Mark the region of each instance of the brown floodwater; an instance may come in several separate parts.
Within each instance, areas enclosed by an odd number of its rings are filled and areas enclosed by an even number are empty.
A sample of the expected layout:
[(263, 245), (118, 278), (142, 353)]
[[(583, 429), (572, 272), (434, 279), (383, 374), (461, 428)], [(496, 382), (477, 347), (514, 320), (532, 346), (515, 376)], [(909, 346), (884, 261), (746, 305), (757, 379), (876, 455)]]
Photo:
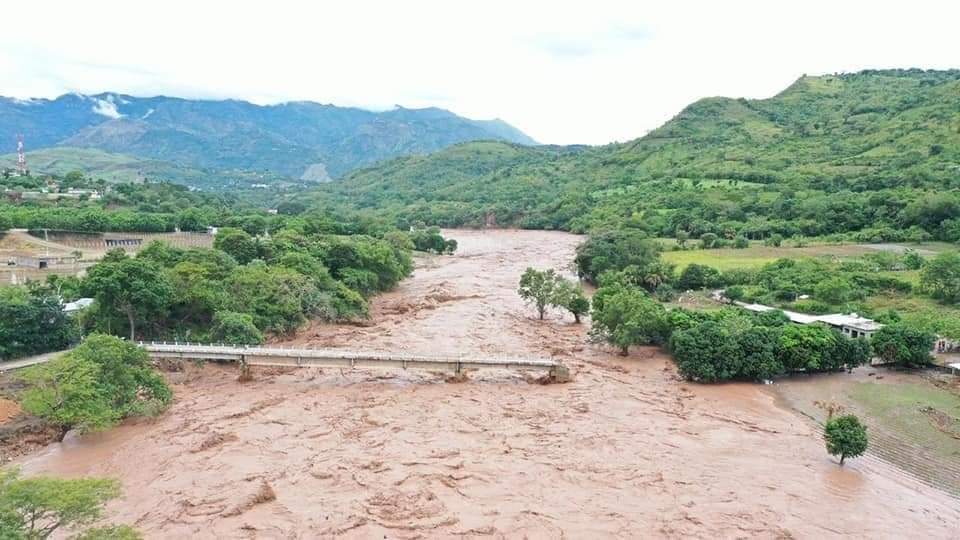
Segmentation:
[(255, 381), (241, 385), (228, 367), (208, 366), (174, 374), (176, 401), (163, 417), (91, 437), (71, 437), (21, 461), (27, 473), (115, 476), (123, 480), (125, 496), (109, 504), (108, 521), (134, 524), (150, 538), (423, 538), (446, 537), (569, 538), (638, 537), (957, 538), (960, 530), (960, 502), (876, 459), (856, 459), (841, 469), (828, 455), (810, 422), (781, 406), (759, 385), (698, 386), (681, 382), (670, 360), (654, 348), (637, 348), (626, 359), (587, 341), (587, 327), (555, 311), (543, 322), (515, 294), (518, 278), (526, 266), (563, 268), (581, 237), (562, 233), (527, 231), (451, 231), (461, 246), (456, 256), (421, 258), (414, 276), (376, 300), (369, 325), (314, 325), (283, 344), (378, 350), (561, 358), (572, 368), (573, 383), (541, 386), (516, 373), (478, 372), (458, 384), (422, 372), (313, 370), (259, 372)]

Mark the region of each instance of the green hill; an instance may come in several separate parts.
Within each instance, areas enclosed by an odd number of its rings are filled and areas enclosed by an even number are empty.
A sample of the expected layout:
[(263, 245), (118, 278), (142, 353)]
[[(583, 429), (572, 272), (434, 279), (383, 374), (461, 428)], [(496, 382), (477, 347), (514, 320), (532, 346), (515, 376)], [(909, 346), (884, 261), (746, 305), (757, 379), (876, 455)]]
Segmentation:
[(357, 171), (310, 194), (317, 204), (376, 210), (402, 221), (423, 221), (447, 226), (480, 225), (491, 212), (499, 224), (584, 231), (635, 227), (659, 236), (672, 236), (680, 228), (695, 237), (708, 232), (731, 237), (850, 235), (862, 240), (893, 240), (926, 237), (960, 241), (960, 71), (887, 70), (813, 77), (804, 76), (775, 97), (760, 100), (709, 98), (691, 104), (666, 124), (635, 141), (600, 147), (527, 147), (500, 142), (467, 142), (429, 155), (402, 158)]

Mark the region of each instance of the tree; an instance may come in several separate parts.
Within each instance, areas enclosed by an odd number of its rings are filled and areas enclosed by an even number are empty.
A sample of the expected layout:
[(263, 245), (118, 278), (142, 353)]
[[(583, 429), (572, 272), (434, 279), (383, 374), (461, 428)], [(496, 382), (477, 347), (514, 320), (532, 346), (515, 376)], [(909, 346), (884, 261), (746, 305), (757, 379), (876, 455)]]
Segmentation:
[(529, 267), (521, 275), (518, 292), (521, 298), (535, 306), (539, 315), (539, 319), (543, 320), (548, 306), (556, 303), (558, 289), (564, 279), (552, 269), (542, 271)]
[(23, 376), (30, 386), (23, 395), (23, 406), (25, 410), (47, 420), (61, 428), (61, 440), (70, 429), (95, 430), (111, 426), (127, 416), (143, 414), (155, 414), (167, 406), (172, 398), (172, 393), (161, 376), (152, 368), (147, 353), (132, 343), (105, 334), (92, 334), (78, 347), (54, 360), (31, 368)]
[(581, 287), (569, 280), (561, 279), (556, 290), (553, 304), (558, 307), (568, 310), (574, 317), (576, 323), (581, 323), (580, 317), (589, 312), (590, 306), (590, 302), (585, 296)]
[(719, 271), (712, 267), (699, 264), (689, 264), (681, 273), (676, 285), (682, 290), (686, 290), (710, 288), (720, 286), (723, 280)]
[(684, 248), (690, 236), (686, 230), (681, 229), (677, 229), (675, 233), (675, 237), (678, 245), (682, 248)]
[(257, 258), (258, 248), (256, 240), (243, 230), (234, 228), (223, 228), (218, 231), (213, 244), (214, 248), (225, 252), (232, 256), (238, 263), (245, 264)]
[(264, 343), (264, 336), (256, 326), (250, 314), (227, 311), (219, 311), (214, 314), (211, 330), (211, 339), (223, 343), (241, 345), (258, 345)]
[(858, 457), (866, 451), (868, 444), (867, 429), (855, 415), (844, 415), (829, 419), (825, 424), (824, 437), (828, 453), (834, 456), (840, 456), (841, 467), (847, 457)]
[(921, 271), (921, 286), (933, 296), (947, 303), (955, 303), (960, 302), (960, 253), (954, 252), (942, 252), (926, 263)]
[(914, 368), (922, 367), (930, 363), (931, 359), (930, 355), (937, 337), (933, 333), (900, 323), (886, 325), (871, 336), (871, 344), (875, 353), (886, 362), (897, 364), (903, 367)]
[(125, 256), (103, 261), (89, 269), (84, 282), (84, 289), (95, 298), (100, 308), (126, 317), (129, 328), (129, 337), (131, 341), (136, 340), (136, 329), (137, 321), (152, 320), (162, 320), (174, 298), (174, 290), (170, 282), (158, 265), (147, 259), (137, 258), (132, 259)]
[(115, 424), (119, 419), (118, 413), (111, 408), (109, 397), (99, 388), (100, 369), (98, 365), (67, 353), (49, 362), (32, 367), (24, 371), (22, 378), (30, 386), (23, 395), (21, 404), (24, 410), (49, 422), (60, 428), (58, 440), (62, 440), (70, 430), (93, 431), (107, 428)]
[(836, 357), (832, 354), (837, 350), (836, 339), (848, 339), (829, 327), (818, 325), (805, 325), (789, 324), (784, 327), (780, 335), (777, 352), (778, 356), (782, 361), (786, 370), (791, 371), (829, 371), (839, 369), (845, 366), (844, 359)]
[[(60, 530), (73, 528), (92, 523), (101, 518), (105, 503), (120, 496), (120, 483), (113, 479), (91, 478), (65, 479), (42, 476), (20, 478), (18, 469), (0, 470), (0, 539), (45, 539)], [(99, 539), (132, 540), (141, 537), (134, 529), (124, 526), (88, 530), (78, 538)]]
[(620, 354), (626, 356), (631, 345), (662, 343), (669, 333), (666, 311), (663, 306), (638, 289), (618, 286), (611, 290), (599, 289), (595, 295), (591, 314), (593, 325), (591, 329), (592, 333), (620, 349)]
[(780, 247), (784, 239), (782, 235), (777, 232), (764, 240), (764, 244), (767, 246), (776, 247)]

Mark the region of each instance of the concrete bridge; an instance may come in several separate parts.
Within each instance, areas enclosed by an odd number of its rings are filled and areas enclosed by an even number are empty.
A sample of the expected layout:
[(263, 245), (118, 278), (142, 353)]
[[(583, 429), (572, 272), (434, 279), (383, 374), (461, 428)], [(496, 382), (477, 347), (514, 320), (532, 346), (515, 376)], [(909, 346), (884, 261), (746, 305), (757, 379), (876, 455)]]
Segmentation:
[(569, 369), (558, 360), (542, 359), (524, 359), (410, 355), (397, 353), (358, 352), (330, 349), (303, 349), (172, 343), (137, 342), (154, 359), (177, 359), (227, 361), (237, 362), (243, 373), (248, 373), (249, 366), (322, 367), (335, 368), (383, 368), (416, 369), (462, 375), (468, 370), (479, 369), (501, 369), (544, 372), (553, 382), (565, 382), (569, 380)]

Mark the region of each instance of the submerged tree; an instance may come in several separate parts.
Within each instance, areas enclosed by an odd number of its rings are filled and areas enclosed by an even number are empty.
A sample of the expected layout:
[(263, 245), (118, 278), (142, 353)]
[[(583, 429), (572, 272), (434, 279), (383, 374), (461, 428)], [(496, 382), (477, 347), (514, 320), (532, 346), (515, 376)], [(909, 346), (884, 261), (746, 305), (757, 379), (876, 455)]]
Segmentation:
[(552, 269), (542, 271), (528, 267), (522, 275), (520, 280), (518, 293), (522, 298), (536, 307), (540, 320), (544, 319), (547, 307), (555, 303), (558, 289), (564, 279)]
[(600, 288), (595, 295), (591, 316), (593, 324), (591, 331), (594, 335), (603, 339), (620, 349), (620, 354), (626, 356), (630, 346), (662, 343), (669, 335), (669, 325), (665, 308), (641, 290), (629, 287), (615, 286)]
[(576, 323), (581, 323), (581, 316), (589, 312), (590, 306), (590, 302), (584, 294), (582, 287), (569, 280), (561, 279), (555, 293), (553, 304), (557, 306), (565, 309), (573, 315)]
[(844, 460), (848, 457), (858, 457), (866, 451), (868, 443), (866, 428), (855, 415), (844, 415), (829, 419), (825, 425), (824, 436), (827, 450), (831, 455), (840, 457), (840, 465), (844, 465)]

